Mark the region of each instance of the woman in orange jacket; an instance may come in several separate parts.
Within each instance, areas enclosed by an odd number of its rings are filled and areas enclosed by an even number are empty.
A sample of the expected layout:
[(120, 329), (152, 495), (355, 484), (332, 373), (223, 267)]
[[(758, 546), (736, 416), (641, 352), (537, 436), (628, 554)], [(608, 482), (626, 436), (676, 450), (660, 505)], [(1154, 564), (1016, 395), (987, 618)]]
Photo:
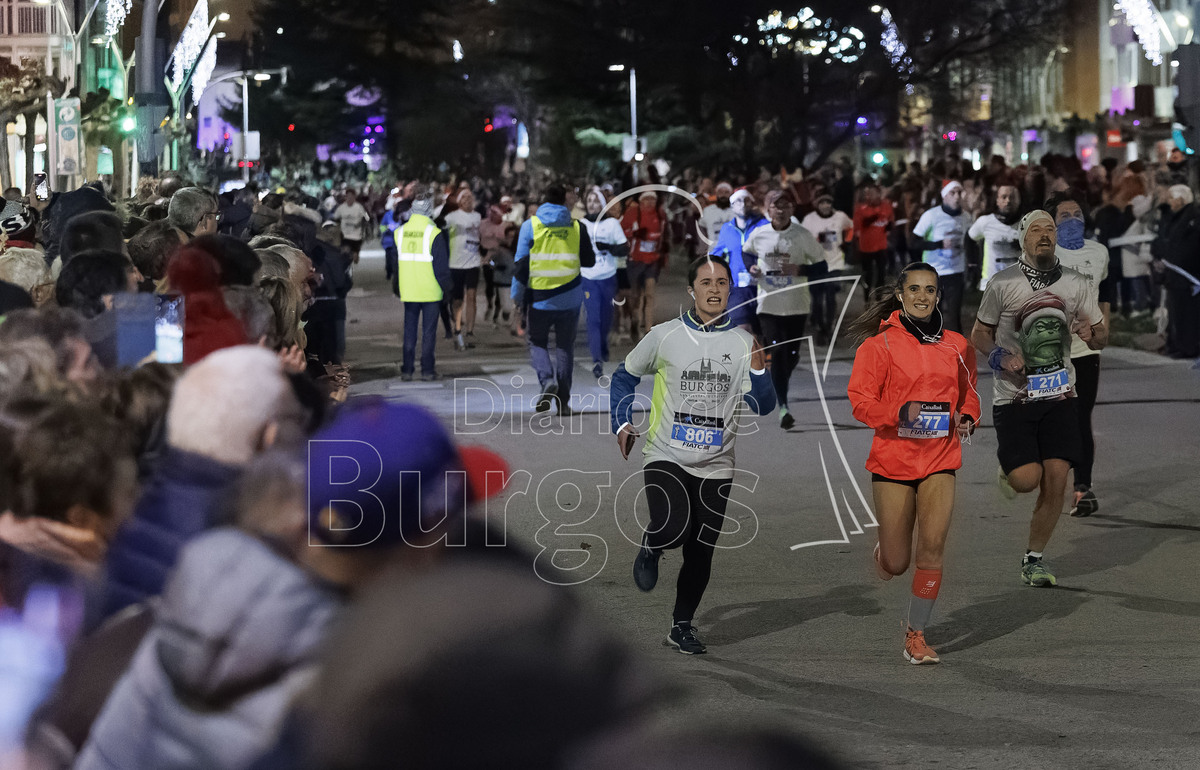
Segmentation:
[(873, 493), (879, 524), (879, 541), (874, 552), (875, 568), (883, 581), (904, 573), (910, 564), (914, 528), (916, 532), (916, 554), (904, 658), (914, 664), (940, 662), (936, 652), (925, 643), (924, 632), (940, 587), (944, 547), (952, 513), (955, 491), (955, 471), (962, 466), (961, 444), (972, 433), (980, 415), (974, 349), (961, 334), (943, 329), (938, 309), (938, 273), (929, 264), (913, 263), (903, 269), (896, 284), (879, 288), (863, 314), (849, 328), (860, 343), (847, 390), (855, 418), (876, 431), (866, 468), (872, 472)]

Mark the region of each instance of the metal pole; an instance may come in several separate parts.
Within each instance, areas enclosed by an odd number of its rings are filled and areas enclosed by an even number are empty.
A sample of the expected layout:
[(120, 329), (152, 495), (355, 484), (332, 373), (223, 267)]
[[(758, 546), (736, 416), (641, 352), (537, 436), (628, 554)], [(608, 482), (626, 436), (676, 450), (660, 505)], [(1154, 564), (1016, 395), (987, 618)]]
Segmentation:
[(248, 99), (248, 84), (250, 76), (248, 72), (244, 72), (242, 80), (242, 110), (243, 114), (242, 129), (242, 162), (243, 160), (242, 176), (244, 183), (248, 186), (250, 179), (250, 170), (247, 158), (247, 147), (249, 128)]
[(637, 151), (638, 143), (637, 114), (637, 88), (636, 69), (630, 68), (630, 103), (631, 125), (631, 133), (634, 139), (635, 151)]

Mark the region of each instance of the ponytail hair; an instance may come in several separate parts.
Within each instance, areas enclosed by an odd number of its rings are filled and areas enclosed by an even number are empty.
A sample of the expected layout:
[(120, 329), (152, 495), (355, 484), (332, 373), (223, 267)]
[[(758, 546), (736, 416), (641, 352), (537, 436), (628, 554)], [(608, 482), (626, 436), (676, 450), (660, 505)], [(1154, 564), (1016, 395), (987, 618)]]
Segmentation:
[(858, 346), (868, 338), (878, 333), (880, 324), (894, 312), (902, 308), (902, 303), (897, 294), (902, 292), (905, 280), (910, 272), (919, 270), (933, 273), (935, 277), (939, 275), (933, 266), (922, 262), (913, 262), (903, 268), (895, 282), (877, 288), (870, 293), (865, 311), (847, 327), (854, 346)]

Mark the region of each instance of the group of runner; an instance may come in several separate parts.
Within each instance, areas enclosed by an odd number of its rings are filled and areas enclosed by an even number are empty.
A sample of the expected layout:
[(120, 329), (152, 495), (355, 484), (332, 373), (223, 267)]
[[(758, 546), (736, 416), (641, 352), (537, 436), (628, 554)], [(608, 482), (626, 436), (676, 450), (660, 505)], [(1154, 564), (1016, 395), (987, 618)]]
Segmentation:
[[(876, 432), (867, 461), (880, 534), (872, 559), (882, 581), (904, 574), (915, 560), (903, 657), (915, 665), (941, 660), (923, 637), (942, 583), (943, 553), (954, 506), (956, 472), (962, 465), (962, 449), (979, 423), (981, 409), (976, 380), (976, 350), (985, 357), (994, 373), (992, 402), (1002, 489), (1038, 493), (1019, 575), (1026, 585), (1043, 587), (1057, 584), (1042, 556), (1063, 509), (1067, 481), (1073, 466), (1077, 484), (1090, 483), (1090, 413), (1099, 366), (1087, 385), (1089, 358), (1107, 343), (1107, 324), (1096, 286), (1103, 276), (1090, 274), (1077, 202), (1051, 198), (1048, 208), (1027, 213), (1017, 225), (1019, 259), (990, 278), (969, 340), (946, 324), (938, 307), (946, 288), (935, 264), (916, 262), (905, 267), (894, 284), (877, 288), (862, 315), (849, 327), (859, 343), (847, 392), (855, 418)], [(819, 250), (780, 242), (792, 234), (788, 193), (774, 193), (766, 199), (771, 225), (761, 229), (767, 242), (751, 268), (712, 255), (694, 261), (687, 277), (693, 306), (678, 319), (653, 327), (612, 375), (610, 419), (622, 456), (627, 458), (639, 434), (634, 425), (633, 394), (640, 377), (653, 376), (655, 384), (646, 435), (644, 477), (650, 520), (633, 566), (635, 585), (651, 591), (658, 581), (658, 562), (665, 549), (684, 549), (668, 645), (687, 655), (706, 652), (692, 618), (705, 589), (730, 489), (739, 414), (748, 409), (761, 416), (786, 403), (787, 378), (796, 362), (781, 343), (803, 335), (803, 328), (767, 312), (763, 334), (784, 372), (768, 372), (765, 353), (757, 338), (741, 325), (730, 299), (757, 282), (760, 291), (801, 294), (819, 272)], [(1073, 514), (1092, 512), (1077, 492)], [(737, 245), (749, 252), (752, 241), (743, 237)]]

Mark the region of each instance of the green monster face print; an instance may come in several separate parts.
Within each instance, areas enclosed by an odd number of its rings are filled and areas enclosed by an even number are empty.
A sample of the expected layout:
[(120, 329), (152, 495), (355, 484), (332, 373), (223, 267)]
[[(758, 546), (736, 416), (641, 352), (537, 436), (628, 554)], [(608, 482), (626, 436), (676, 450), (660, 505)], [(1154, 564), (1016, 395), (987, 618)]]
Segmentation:
[(1063, 363), (1064, 340), (1069, 340), (1065, 321), (1054, 315), (1044, 315), (1033, 320), (1027, 331), (1023, 331), (1019, 336), (1027, 370), (1039, 370), (1048, 367), (1061, 367)]

